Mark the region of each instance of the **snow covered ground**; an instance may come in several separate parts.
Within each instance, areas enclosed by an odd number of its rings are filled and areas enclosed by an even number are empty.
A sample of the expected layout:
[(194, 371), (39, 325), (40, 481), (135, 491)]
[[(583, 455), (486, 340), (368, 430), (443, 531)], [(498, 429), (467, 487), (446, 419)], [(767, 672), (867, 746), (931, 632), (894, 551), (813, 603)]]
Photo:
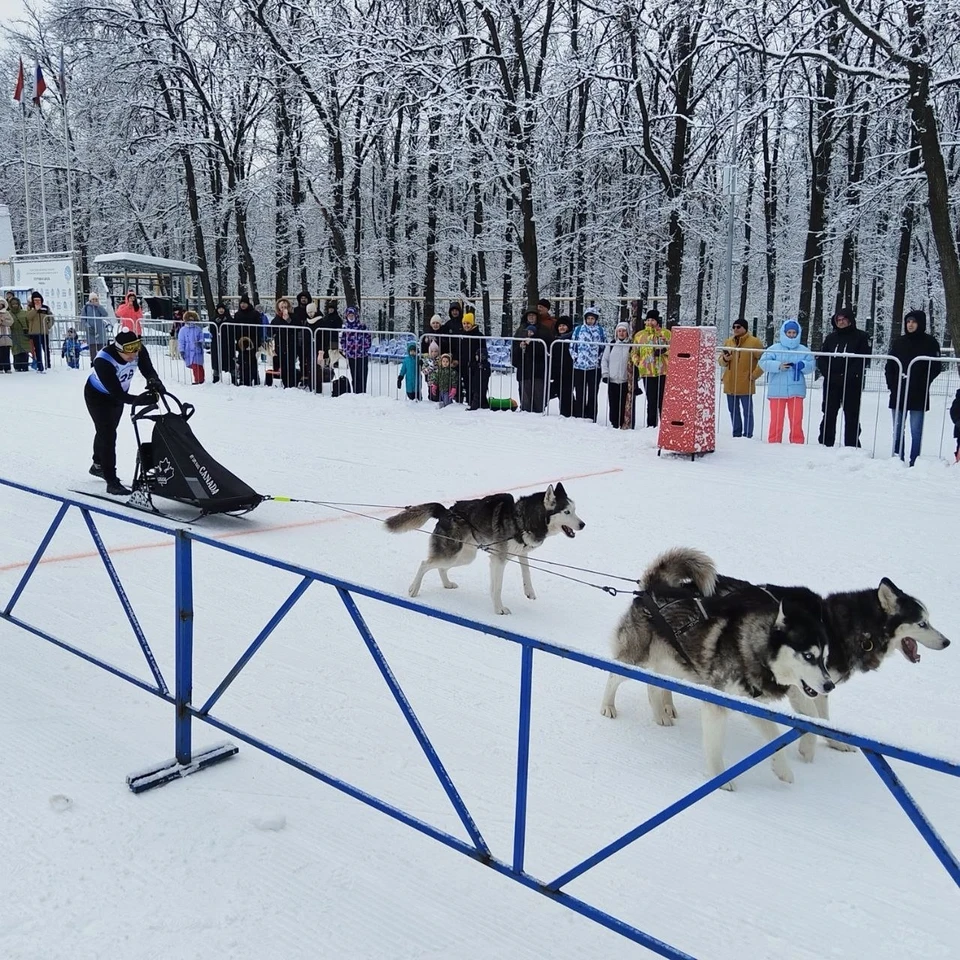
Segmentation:
[[(0, 956), (14, 960), (68, 958), (435, 958), (644, 957), (646, 951), (250, 747), (220, 767), (138, 797), (127, 792), (124, 776), (174, 752), (170, 707), (64, 652), (0, 621), (2, 782)], [(537, 555), (613, 574), (634, 575), (662, 548), (701, 546), (730, 574), (831, 590), (872, 587), (885, 575), (924, 600), (938, 629), (960, 637), (956, 590), (960, 468), (929, 456), (912, 469), (862, 452), (732, 441), (724, 421), (717, 453), (697, 461), (656, 455), (654, 431), (621, 432), (553, 417), (446, 409), (373, 397), (316, 398), (302, 392), (210, 386), (181, 389), (198, 408), (193, 426), (209, 450), (262, 493), (388, 505), (469, 497), (500, 490), (528, 493), (562, 477), (588, 526), (574, 541), (554, 539)], [(571, 892), (698, 957), (723, 959), (953, 958), (959, 930), (952, 882), (862, 756), (821, 749), (809, 767), (791, 752), (796, 782), (785, 786), (763, 764), (740, 779), (738, 793), (713, 795), (570, 885)], [(459, 836), (459, 823), (333, 590), (314, 584), (221, 700), (215, 714)], [(550, 880), (705, 779), (696, 703), (680, 700), (681, 721), (669, 730), (653, 726), (640, 685), (621, 687), (618, 720), (601, 718), (602, 673), (538, 654), (535, 669), (527, 870)], [(360, 598), (359, 606), (496, 856), (510, 859), (519, 653), (513, 645)], [(213, 519), (202, 526), (208, 535), (403, 596), (426, 547), (425, 535), (389, 536), (372, 520), (312, 505), (266, 503), (247, 520)], [(80, 396), (84, 372), (58, 368), (48, 374), (0, 377), (0, 476), (54, 491), (103, 488), (86, 474), (92, 431)], [(17, 607), (17, 615), (141, 676), (148, 671), (78, 512), (72, 510)], [(855, 678), (831, 699), (836, 725), (944, 757), (960, 758), (957, 646), (914, 665), (898, 657), (870, 676)], [(296, 584), (297, 577), (199, 546), (195, 551), (195, 702), (206, 697)], [(538, 601), (523, 598), (518, 570), (509, 568), (505, 588), (509, 628), (602, 655), (626, 601), (535, 570)], [(173, 550), (167, 537), (106, 519), (98, 524), (168, 682), (173, 664)], [(0, 598), (6, 603), (57, 506), (0, 486)], [(897, 770), (948, 843), (960, 850), (957, 781), (898, 763)], [(439, 608), (504, 626), (492, 613), (484, 559), (454, 575), (461, 589), (447, 592), (429, 575), (420, 599)], [(759, 745), (753, 727), (738, 717), (730, 723), (728, 762)], [(118, 452), (128, 481), (134, 458), (132, 430), (123, 422)], [(194, 724), (195, 747), (223, 739), (218, 730)]]

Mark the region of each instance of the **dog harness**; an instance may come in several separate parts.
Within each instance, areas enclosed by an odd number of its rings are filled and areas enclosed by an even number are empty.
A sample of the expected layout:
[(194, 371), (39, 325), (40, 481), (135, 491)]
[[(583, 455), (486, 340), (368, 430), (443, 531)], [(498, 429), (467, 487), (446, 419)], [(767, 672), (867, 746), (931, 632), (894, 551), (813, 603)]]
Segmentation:
[[(678, 634), (682, 635), (695, 625), (707, 619), (707, 614), (699, 597), (686, 594), (664, 602), (659, 602), (653, 594), (644, 590), (636, 591), (636, 596), (642, 605), (648, 617), (657, 629), (667, 640), (684, 663), (695, 672), (700, 672), (684, 648)], [(678, 603), (692, 602), (695, 608), (688, 621), (675, 628), (663, 615), (663, 611)]]

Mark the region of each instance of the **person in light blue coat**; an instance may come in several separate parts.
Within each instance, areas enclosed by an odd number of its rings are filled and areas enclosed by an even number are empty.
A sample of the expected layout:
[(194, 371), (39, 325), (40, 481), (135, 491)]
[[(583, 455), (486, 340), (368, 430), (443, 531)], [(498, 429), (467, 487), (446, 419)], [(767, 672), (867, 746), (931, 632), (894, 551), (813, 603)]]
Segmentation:
[(815, 370), (815, 360), (808, 347), (801, 342), (801, 327), (796, 319), (787, 319), (780, 328), (778, 342), (765, 350), (759, 361), (759, 366), (767, 375), (767, 396), (770, 403), (771, 415), (768, 443), (782, 443), (785, 416), (789, 416), (790, 425), (789, 438), (790, 443), (803, 444), (805, 439), (803, 429), (803, 404), (806, 393), (806, 376), (812, 376)]
[(599, 322), (599, 307), (591, 306), (584, 312), (584, 323), (575, 328), (571, 337), (569, 349), (573, 362), (573, 385), (574, 391), (573, 416), (593, 420), (597, 419), (597, 386), (600, 375), (600, 367), (602, 351), (606, 341), (605, 333)]
[(183, 325), (178, 334), (178, 347), (186, 367), (191, 371), (194, 385), (201, 384), (205, 382), (204, 355), (204, 338), (199, 316), (196, 311), (188, 310), (183, 313)]

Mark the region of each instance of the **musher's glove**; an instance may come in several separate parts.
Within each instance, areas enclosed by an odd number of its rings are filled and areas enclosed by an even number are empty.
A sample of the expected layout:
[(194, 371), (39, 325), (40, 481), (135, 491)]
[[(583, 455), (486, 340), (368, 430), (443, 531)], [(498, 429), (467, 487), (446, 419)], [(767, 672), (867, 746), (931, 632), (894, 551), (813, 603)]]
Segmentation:
[(155, 394), (159, 397), (164, 396), (167, 392), (166, 388), (158, 378), (150, 378), (147, 382), (146, 386), (149, 391)]

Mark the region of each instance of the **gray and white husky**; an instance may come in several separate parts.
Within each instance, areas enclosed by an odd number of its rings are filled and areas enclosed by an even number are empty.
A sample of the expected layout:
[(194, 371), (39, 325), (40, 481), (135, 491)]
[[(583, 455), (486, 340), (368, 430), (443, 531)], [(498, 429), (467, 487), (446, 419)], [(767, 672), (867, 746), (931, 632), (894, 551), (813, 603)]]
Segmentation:
[[(647, 598), (637, 596), (615, 629), (613, 659), (665, 675), (764, 702), (777, 701), (795, 689), (804, 701), (817, 699), (835, 687), (828, 669), (829, 644), (826, 630), (817, 608), (792, 596), (778, 598), (759, 589), (716, 595), (717, 574), (714, 562), (701, 551), (676, 548), (657, 557), (640, 581)], [(709, 776), (716, 776), (725, 769), (722, 757), (727, 708), (701, 702), (702, 733)], [(676, 716), (670, 693), (648, 684), (648, 695), (656, 723), (671, 726)], [(607, 717), (616, 718), (615, 695), (625, 676), (609, 674), (600, 712)], [(782, 750), (772, 757), (773, 772), (783, 781), (793, 782), (793, 774)], [(768, 740), (780, 735), (776, 723), (750, 716)], [(801, 755), (811, 760), (815, 737), (801, 744)], [(801, 711), (813, 716), (812, 707)], [(650, 599), (658, 610), (651, 613)]]
[(443, 586), (449, 590), (458, 585), (449, 579), (448, 569), (472, 563), (481, 547), (491, 556), (491, 594), (496, 614), (509, 614), (501, 599), (505, 564), (514, 556), (520, 564), (525, 595), (530, 599), (536, 599), (527, 558), (529, 551), (538, 547), (550, 536), (561, 533), (572, 539), (586, 525), (576, 514), (574, 501), (568, 497), (561, 482), (543, 491), (516, 499), (509, 493), (496, 494), (473, 500), (459, 501), (448, 508), (436, 502), (411, 506), (384, 521), (389, 531), (398, 533), (419, 529), (431, 518), (438, 520), (430, 537), (428, 557), (421, 564), (408, 590), (410, 597), (418, 596), (424, 574), (433, 569), (438, 570)]

